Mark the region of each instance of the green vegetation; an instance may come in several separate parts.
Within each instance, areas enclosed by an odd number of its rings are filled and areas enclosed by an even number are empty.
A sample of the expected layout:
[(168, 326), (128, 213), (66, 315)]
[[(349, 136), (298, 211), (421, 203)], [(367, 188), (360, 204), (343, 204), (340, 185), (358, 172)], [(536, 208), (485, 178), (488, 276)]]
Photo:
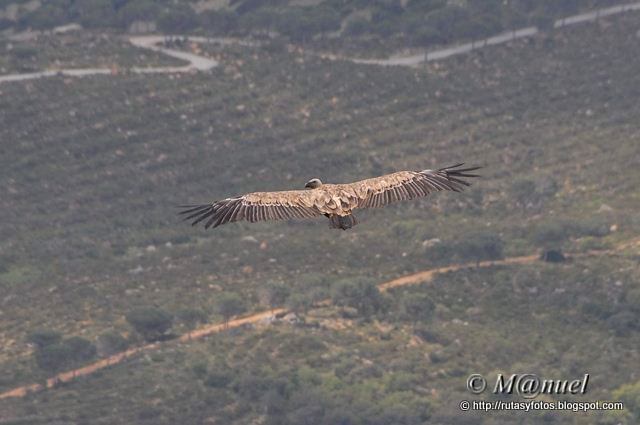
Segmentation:
[(129, 346), (129, 341), (123, 337), (120, 333), (113, 331), (107, 331), (97, 336), (96, 343), (97, 353), (102, 356), (109, 356), (126, 350)]
[(65, 369), (74, 367), (94, 358), (96, 354), (96, 347), (89, 341), (83, 338), (75, 336), (61, 341), (38, 347), (35, 353), (35, 359), (38, 367), (48, 372), (56, 372)]
[(127, 315), (126, 318), (130, 325), (148, 341), (156, 340), (160, 338), (171, 328), (173, 320), (173, 316), (164, 310), (153, 307), (145, 307), (134, 310)]
[(355, 309), (358, 315), (367, 318), (379, 311), (384, 307), (383, 299), (375, 283), (369, 279), (361, 278), (351, 279), (343, 279), (336, 281), (332, 288), (332, 300), (336, 306), (346, 306)]
[[(568, 262), (466, 269), (436, 276), (432, 283), (380, 292), (375, 284), (435, 266), (528, 254), (553, 248), (569, 252), (608, 248), (638, 236), (640, 200), (637, 184), (640, 46), (636, 37), (638, 15), (630, 15), (598, 24), (584, 25), (415, 69), (362, 66), (288, 51), (276, 42), (264, 48), (201, 45), (204, 52), (220, 59), (222, 65), (208, 74), (95, 76), (81, 79), (54, 78), (0, 86), (0, 153), (3, 224), (0, 228), (0, 355), (2, 391), (43, 379), (99, 357), (192, 328), (203, 321), (220, 323), (236, 315), (288, 305), (300, 318), (231, 329), (203, 340), (166, 343), (87, 377), (26, 398), (0, 400), (0, 412), (10, 420), (50, 423), (299, 423), (302, 416), (314, 423), (534, 424), (635, 424), (637, 375), (640, 312), (637, 250), (629, 248), (614, 255), (570, 257)], [(439, 193), (428, 199), (359, 213), (360, 224), (350, 232), (329, 231), (325, 219), (285, 223), (235, 224), (208, 231), (179, 222), (174, 206), (259, 190), (299, 188), (312, 176), (331, 182), (348, 181), (395, 170), (445, 166), (463, 160), (484, 166), (482, 177), (465, 194)], [(588, 400), (626, 400), (630, 410), (619, 415), (477, 413), (461, 416), (458, 401), (472, 398), (464, 389), (466, 375), (517, 371), (570, 380), (588, 371), (595, 378)]]
[(52, 330), (44, 329), (38, 329), (29, 333), (27, 340), (30, 343), (34, 344), (37, 348), (41, 349), (47, 346), (58, 343), (61, 340), (62, 336), (60, 333)]
[(217, 300), (217, 310), (220, 315), (225, 323), (228, 323), (229, 319), (233, 316), (238, 315), (246, 311), (245, 305), (242, 299), (238, 294), (229, 292), (229, 293), (221, 293)]
[(199, 7), (195, 1), (145, 0), (50, 0), (34, 10), (24, 9), (15, 23), (8, 20), (6, 24), (24, 28), (46, 29), (72, 22), (79, 23), (85, 28), (126, 30), (139, 21), (154, 23), (160, 31), (167, 33), (197, 32), (214, 35), (230, 36), (263, 35), (280, 36), (290, 41), (355, 52), (364, 48), (384, 51), (409, 45), (420, 47), (444, 44), (462, 40), (479, 39), (502, 32), (532, 25), (548, 30), (552, 29), (555, 19), (624, 1), (604, 2), (598, 0), (578, 1), (487, 0), (481, 1), (413, 0), (408, 1), (392, 0), (320, 0), (311, 2), (246, 0), (218, 2), (215, 8)]

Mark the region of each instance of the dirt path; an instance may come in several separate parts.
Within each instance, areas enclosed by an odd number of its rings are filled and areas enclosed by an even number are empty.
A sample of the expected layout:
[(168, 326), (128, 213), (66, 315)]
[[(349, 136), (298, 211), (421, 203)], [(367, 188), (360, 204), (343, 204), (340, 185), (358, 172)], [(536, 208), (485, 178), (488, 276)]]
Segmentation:
[(484, 267), (489, 267), (497, 265), (516, 264), (530, 264), (539, 260), (539, 255), (529, 255), (527, 256), (511, 257), (501, 260), (491, 261), (487, 261), (458, 264), (436, 268), (404, 276), (379, 285), (379, 289), (383, 291), (400, 286), (411, 285), (427, 282), (432, 280), (436, 274), (445, 273), (467, 268)]
[[(169, 344), (172, 342), (162, 343), (157, 342), (130, 349), (95, 362), (88, 365), (71, 371), (60, 373), (51, 378), (47, 379), (46, 385), (38, 384), (33, 384), (20, 387), (0, 394), (0, 399), (19, 397), (24, 397), (29, 393), (55, 387), (58, 383), (68, 382), (80, 377), (89, 375), (101, 369), (120, 363), (128, 358), (143, 352), (153, 350), (164, 344)], [(207, 336), (228, 329), (236, 328), (244, 325), (256, 323), (273, 317), (286, 311), (280, 308), (243, 317), (232, 320), (227, 323), (209, 325), (183, 335), (176, 340), (182, 343)]]
[[(58, 383), (71, 381), (77, 378), (89, 375), (99, 370), (122, 362), (128, 358), (143, 352), (152, 350), (168, 343), (154, 343), (131, 349), (100, 360), (86, 366), (70, 371), (58, 374), (46, 381), (46, 385), (38, 384), (25, 385), (0, 394), (0, 400), (8, 398), (23, 397), (29, 393), (55, 387)], [(435, 268), (411, 274), (383, 283), (378, 286), (382, 292), (397, 287), (424, 283), (432, 281), (435, 275), (460, 270), (465, 268), (484, 267), (490, 267), (498, 265), (523, 264), (532, 264), (539, 260), (539, 254), (511, 257), (495, 261), (483, 261), (479, 263), (465, 263)], [(184, 343), (226, 330), (239, 327), (248, 324), (254, 324), (266, 320), (271, 320), (277, 315), (287, 313), (286, 309), (278, 308), (273, 310), (265, 311), (232, 320), (226, 324), (222, 323), (208, 325), (183, 335), (177, 339), (177, 342)], [(621, 250), (632, 248), (640, 248), (640, 237), (617, 244), (615, 248), (609, 250), (591, 251), (584, 253), (568, 254), (572, 257), (597, 256), (615, 254)]]

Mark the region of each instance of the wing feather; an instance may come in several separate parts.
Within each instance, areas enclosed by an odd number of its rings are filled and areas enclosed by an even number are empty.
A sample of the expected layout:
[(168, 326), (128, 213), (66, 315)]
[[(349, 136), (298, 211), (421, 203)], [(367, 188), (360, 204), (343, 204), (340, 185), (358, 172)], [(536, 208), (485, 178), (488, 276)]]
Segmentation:
[(244, 220), (252, 222), (271, 220), (285, 220), (295, 218), (310, 218), (323, 214), (314, 203), (314, 194), (307, 190), (298, 191), (264, 192), (255, 192), (234, 198), (230, 198), (203, 205), (184, 205), (180, 214), (185, 216), (184, 220), (192, 220), (192, 226), (205, 221), (204, 228), (215, 227), (224, 224)]
[(354, 193), (363, 195), (359, 197), (358, 208), (381, 207), (397, 201), (413, 199), (426, 196), (437, 191), (460, 191), (471, 184), (463, 178), (479, 177), (471, 172), (481, 167), (460, 168), (465, 164), (461, 163), (456, 165), (435, 170), (411, 171), (403, 171), (379, 177), (364, 180), (347, 185), (352, 188)]

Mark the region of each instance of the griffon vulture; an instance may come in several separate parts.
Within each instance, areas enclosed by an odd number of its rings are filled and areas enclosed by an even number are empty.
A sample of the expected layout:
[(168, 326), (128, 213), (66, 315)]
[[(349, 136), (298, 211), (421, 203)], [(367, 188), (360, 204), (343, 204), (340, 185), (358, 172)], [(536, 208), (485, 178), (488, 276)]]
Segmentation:
[(214, 227), (231, 222), (245, 220), (251, 222), (300, 218), (308, 218), (323, 215), (330, 219), (330, 227), (346, 230), (358, 223), (352, 211), (358, 208), (382, 207), (393, 202), (423, 197), (433, 192), (445, 190), (458, 192), (471, 184), (461, 178), (479, 177), (469, 173), (482, 167), (460, 168), (464, 163), (436, 170), (410, 171), (401, 171), (386, 175), (346, 184), (323, 184), (317, 177), (307, 182), (304, 190), (265, 192), (255, 192), (202, 205), (184, 205), (180, 214), (185, 215), (185, 220), (194, 219), (192, 226), (205, 220), (205, 228)]

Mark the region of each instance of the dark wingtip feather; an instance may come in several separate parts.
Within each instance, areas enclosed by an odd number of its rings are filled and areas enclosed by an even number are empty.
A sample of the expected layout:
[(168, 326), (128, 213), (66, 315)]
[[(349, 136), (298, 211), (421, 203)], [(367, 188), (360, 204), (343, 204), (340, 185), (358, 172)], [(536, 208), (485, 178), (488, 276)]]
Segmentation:
[(177, 213), (180, 215), (190, 214), (191, 213), (209, 208), (213, 205), (211, 204), (205, 204), (201, 205), (195, 205), (181, 206), (178, 208), (184, 208), (184, 210)]
[(188, 221), (192, 219), (195, 219), (190, 225), (194, 226), (203, 220), (209, 217), (215, 213), (216, 209), (214, 204), (201, 204), (197, 205), (182, 205), (177, 207), (185, 209), (177, 213), (180, 215), (186, 215), (182, 221)]
[(481, 166), (477, 166), (464, 168), (459, 168), (466, 164), (464, 163), (460, 163), (458, 164), (442, 168), (438, 170), (438, 173), (444, 173), (444, 174), (448, 180), (465, 186), (469, 186), (472, 184), (460, 178), (470, 178), (481, 177), (477, 174), (470, 174), (470, 172), (483, 168)]

